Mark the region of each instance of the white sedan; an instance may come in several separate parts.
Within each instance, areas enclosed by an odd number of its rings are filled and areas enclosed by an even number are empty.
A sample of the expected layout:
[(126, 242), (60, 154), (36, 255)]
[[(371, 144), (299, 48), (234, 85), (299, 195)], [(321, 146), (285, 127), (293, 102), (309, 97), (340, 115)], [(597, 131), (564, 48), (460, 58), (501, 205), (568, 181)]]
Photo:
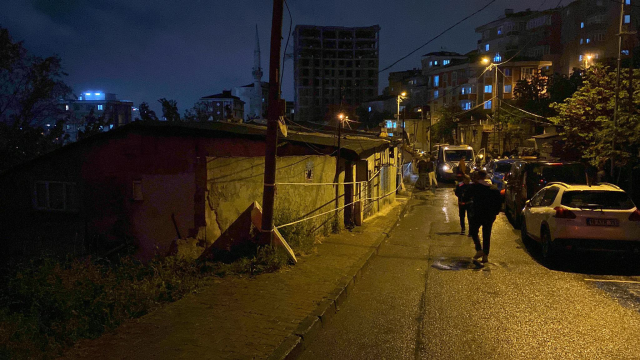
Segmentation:
[(562, 183), (551, 183), (533, 196), (526, 204), (522, 214), (523, 218), (521, 230), (523, 242), (531, 238), (541, 243), (544, 260), (549, 261), (558, 250), (594, 250), (640, 252), (640, 212), (627, 194), (617, 186), (609, 184), (588, 185), (570, 185)]

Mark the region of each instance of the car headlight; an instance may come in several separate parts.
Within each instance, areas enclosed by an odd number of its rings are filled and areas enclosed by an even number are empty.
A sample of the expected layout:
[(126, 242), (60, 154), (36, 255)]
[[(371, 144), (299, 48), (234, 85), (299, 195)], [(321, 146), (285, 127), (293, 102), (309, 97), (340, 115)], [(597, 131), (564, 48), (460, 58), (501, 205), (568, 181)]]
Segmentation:
[(442, 168), (445, 172), (452, 172), (452, 170), (450, 166), (446, 164), (444, 164)]

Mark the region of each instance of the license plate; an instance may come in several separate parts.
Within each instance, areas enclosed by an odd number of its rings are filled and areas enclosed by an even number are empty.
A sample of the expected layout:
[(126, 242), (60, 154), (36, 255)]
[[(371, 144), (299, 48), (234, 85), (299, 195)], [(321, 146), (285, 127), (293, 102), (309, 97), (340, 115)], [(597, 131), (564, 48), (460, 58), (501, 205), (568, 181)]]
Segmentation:
[(619, 222), (618, 219), (597, 219), (587, 218), (587, 225), (592, 226), (611, 226), (615, 227), (619, 226)]

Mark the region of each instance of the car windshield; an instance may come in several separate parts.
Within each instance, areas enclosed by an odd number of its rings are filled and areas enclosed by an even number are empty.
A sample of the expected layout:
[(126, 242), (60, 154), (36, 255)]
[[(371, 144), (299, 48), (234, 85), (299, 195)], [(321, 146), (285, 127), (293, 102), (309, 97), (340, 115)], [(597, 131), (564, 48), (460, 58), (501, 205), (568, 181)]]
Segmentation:
[(473, 150), (445, 150), (445, 161), (451, 162), (455, 162), (459, 161), (464, 158), (464, 160), (468, 162), (472, 161), (473, 157)]
[(562, 197), (561, 204), (569, 207), (578, 208), (614, 209), (625, 210), (631, 209), (635, 206), (633, 202), (625, 192), (615, 191), (566, 191)]
[(578, 163), (574, 164), (535, 164), (532, 173), (531, 180), (541, 183), (560, 182), (571, 184), (586, 184), (585, 167), (581, 164)]
[(509, 172), (512, 164), (510, 163), (498, 163), (494, 172), (505, 173)]

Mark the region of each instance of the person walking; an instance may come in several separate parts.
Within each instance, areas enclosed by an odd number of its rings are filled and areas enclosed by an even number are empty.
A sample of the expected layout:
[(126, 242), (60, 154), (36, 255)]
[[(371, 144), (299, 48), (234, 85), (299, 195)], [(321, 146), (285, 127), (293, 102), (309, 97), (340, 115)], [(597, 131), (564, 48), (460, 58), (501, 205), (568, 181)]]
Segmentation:
[(427, 186), (428, 168), (428, 163), (424, 157), (420, 157), (420, 158), (417, 164), (418, 172), (419, 176), (417, 181), (416, 184), (416, 188), (420, 190), (425, 190)]
[(459, 163), (457, 169), (457, 175), (461, 175), (460, 174), (464, 177), (467, 173), (466, 164), (464, 158), (462, 158)]
[[(472, 203), (472, 215), (473, 220), (470, 224), (470, 232), (476, 248), (476, 253), (473, 257), (474, 260), (481, 258), (483, 263), (488, 262), (488, 257), (490, 249), (490, 242), (492, 226), (501, 208), (500, 192), (486, 179), (487, 173), (483, 170), (476, 171), (476, 179), (468, 188), (468, 196)], [(479, 236), (479, 230), (482, 226), (482, 232), (483, 242), (481, 246)]]
[[(460, 222), (461, 231), (460, 234), (463, 235), (465, 234), (465, 218), (468, 212), (468, 206), (470, 205), (467, 193), (470, 181), (468, 176), (458, 176), (458, 182), (454, 191), (457, 198), (458, 198), (458, 202)], [(469, 216), (469, 228), (471, 228), (471, 219)]]
[(431, 189), (433, 189), (433, 185), (435, 182), (435, 188), (438, 188), (438, 183), (436, 177), (436, 170), (435, 157), (431, 157), (430, 161), (428, 163), (427, 168), (429, 179), (429, 185)]

